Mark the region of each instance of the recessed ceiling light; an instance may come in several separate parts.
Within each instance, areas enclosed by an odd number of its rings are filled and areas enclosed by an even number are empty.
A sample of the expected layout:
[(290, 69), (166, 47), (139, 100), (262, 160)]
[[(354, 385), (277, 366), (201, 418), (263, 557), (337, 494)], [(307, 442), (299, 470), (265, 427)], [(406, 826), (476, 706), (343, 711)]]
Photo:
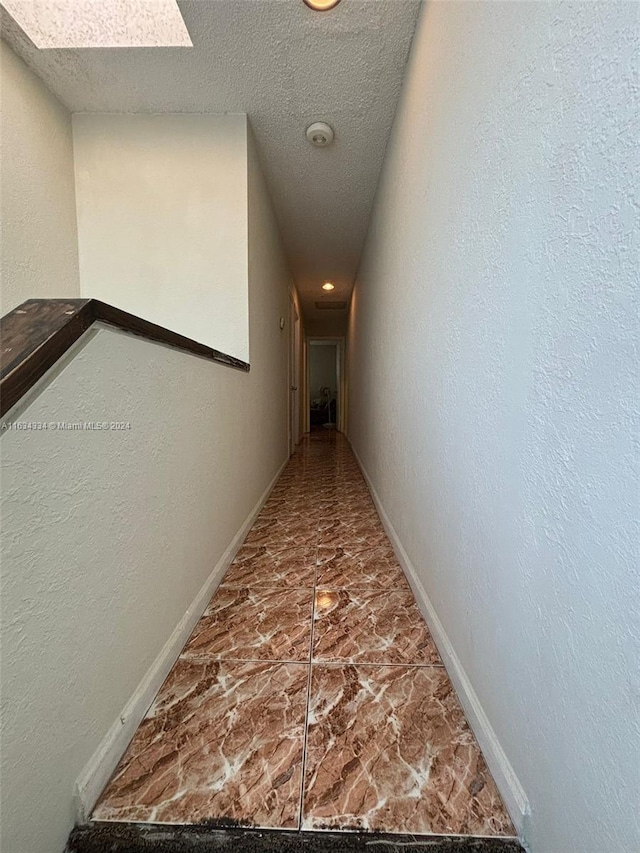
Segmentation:
[(331, 9), (337, 5), (341, 0), (304, 0), (305, 4), (314, 10), (319, 11), (327, 11)]
[(330, 291), (334, 290), (335, 286), (332, 282), (326, 282), (322, 285), (322, 289), (326, 291)]
[(193, 46), (176, 0), (2, 0), (2, 5), (35, 45), (42, 49)]

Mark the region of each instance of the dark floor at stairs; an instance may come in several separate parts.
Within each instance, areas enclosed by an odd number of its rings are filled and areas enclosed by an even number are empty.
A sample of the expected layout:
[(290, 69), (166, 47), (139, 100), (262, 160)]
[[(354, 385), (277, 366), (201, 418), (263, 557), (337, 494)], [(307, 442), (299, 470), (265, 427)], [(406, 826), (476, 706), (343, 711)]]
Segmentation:
[(409, 853), (474, 853), (525, 853), (517, 841), (505, 838), (433, 837), (409, 835), (388, 835), (377, 833), (291, 832), (230, 829), (209, 829), (197, 826), (175, 827), (164, 825), (113, 823), (94, 823), (74, 829), (70, 837), (67, 853), (213, 853), (218, 850), (227, 853), (332, 853), (337, 850), (343, 853)]

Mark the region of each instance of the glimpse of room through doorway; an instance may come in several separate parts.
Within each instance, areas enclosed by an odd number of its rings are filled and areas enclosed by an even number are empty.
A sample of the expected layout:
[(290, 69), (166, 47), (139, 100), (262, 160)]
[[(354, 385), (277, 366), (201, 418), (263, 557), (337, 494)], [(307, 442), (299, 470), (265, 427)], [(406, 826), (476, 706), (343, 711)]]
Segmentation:
[(311, 430), (324, 429), (339, 429), (342, 414), (340, 394), (341, 382), (340, 372), (341, 368), (341, 343), (339, 339), (317, 339), (309, 341), (308, 354), (309, 376), (309, 425)]

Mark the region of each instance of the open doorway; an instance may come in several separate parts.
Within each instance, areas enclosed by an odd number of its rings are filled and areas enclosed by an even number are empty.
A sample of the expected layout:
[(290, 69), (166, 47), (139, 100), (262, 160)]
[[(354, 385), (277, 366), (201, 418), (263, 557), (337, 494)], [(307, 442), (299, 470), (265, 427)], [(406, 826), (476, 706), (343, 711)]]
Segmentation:
[(343, 387), (342, 369), (343, 359), (343, 341), (339, 338), (310, 338), (308, 342), (307, 360), (308, 372), (308, 422), (310, 430), (327, 429), (342, 430), (343, 411), (342, 413)]

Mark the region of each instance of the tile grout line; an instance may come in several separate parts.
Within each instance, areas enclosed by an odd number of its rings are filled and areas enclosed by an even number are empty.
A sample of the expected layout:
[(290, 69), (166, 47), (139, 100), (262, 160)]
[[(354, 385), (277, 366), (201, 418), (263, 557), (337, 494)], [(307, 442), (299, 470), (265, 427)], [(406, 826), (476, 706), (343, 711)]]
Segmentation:
[(313, 626), (315, 607), (316, 570), (317, 558), (318, 523), (316, 526), (314, 568), (311, 607), (311, 615), (308, 660), (302, 663), (307, 667), (307, 685), (303, 729), (300, 790), (297, 813), (297, 831), (301, 831), (304, 790), (305, 763), (307, 732), (307, 726), (309, 702), (311, 683), (311, 662), (313, 646)]
[(314, 582), (312, 599), (310, 636), (308, 670), (308, 677), (302, 750), (301, 785), (299, 807), (298, 829), (302, 832), (303, 820), (306, 771), (310, 702), (312, 681), (312, 669), (314, 638), (315, 608), (317, 585), (318, 563), (318, 551), (319, 529), (320, 522), (318, 522), (315, 553), (314, 570)]
[(316, 660), (312, 661), (312, 666), (337, 667), (360, 667), (391, 668), (422, 669), (444, 669), (444, 664), (398, 663), (372, 662), (364, 661), (332, 660)]
[(391, 663), (360, 661), (338, 660), (314, 660), (310, 662), (306, 660), (259, 658), (247, 658), (213, 657), (208, 656), (194, 657), (180, 655), (177, 660), (195, 663), (248, 663), (269, 665), (274, 664), (281, 664), (301, 666), (346, 667), (360, 667), (391, 668), (400, 667), (410, 669), (444, 669), (444, 664)]

